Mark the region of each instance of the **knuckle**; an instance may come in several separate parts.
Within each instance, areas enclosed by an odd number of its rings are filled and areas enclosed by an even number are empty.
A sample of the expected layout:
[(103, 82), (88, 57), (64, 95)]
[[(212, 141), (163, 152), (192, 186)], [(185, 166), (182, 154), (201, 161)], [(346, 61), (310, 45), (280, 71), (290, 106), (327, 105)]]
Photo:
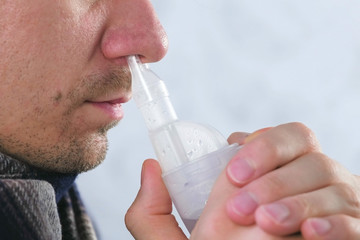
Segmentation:
[(125, 219), (124, 217), (125, 223), (125, 224), (129, 231), (131, 229), (134, 221), (132, 219), (132, 215), (128, 210), (126, 214), (125, 215)]
[(305, 135), (313, 135), (313, 133), (311, 129), (304, 124), (300, 122), (293, 122), (288, 124), (290, 125), (290, 126), (298, 131), (303, 133)]
[(132, 207), (130, 207), (126, 213), (124, 218), (125, 224), (128, 230), (131, 232), (136, 228), (136, 223), (138, 222), (136, 218), (136, 215)]
[(320, 152), (311, 152), (313, 153), (309, 153), (309, 158), (312, 162), (322, 173), (326, 173), (326, 174), (331, 184), (331, 182), (338, 181), (339, 179), (338, 174), (343, 171), (340, 168), (339, 164), (324, 154)]
[(289, 124), (292, 129), (300, 134), (300, 135), (304, 140), (307, 144), (311, 151), (318, 151), (320, 148), (319, 143), (314, 132), (304, 124), (299, 122), (294, 122)]

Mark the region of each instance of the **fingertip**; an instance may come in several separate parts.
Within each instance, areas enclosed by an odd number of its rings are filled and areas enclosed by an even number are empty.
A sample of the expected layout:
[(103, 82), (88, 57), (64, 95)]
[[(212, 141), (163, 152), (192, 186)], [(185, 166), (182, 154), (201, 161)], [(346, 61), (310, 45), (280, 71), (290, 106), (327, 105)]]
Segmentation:
[(258, 204), (256, 198), (250, 193), (245, 192), (243, 193), (234, 195), (229, 199), (227, 201), (226, 206), (227, 214), (232, 221), (237, 224), (242, 225), (250, 225), (255, 223), (254, 214), (253, 214), (258, 206)]
[(323, 239), (323, 237), (330, 233), (332, 226), (329, 220), (322, 218), (310, 218), (306, 220), (305, 220), (302, 225), (301, 227), (301, 231), (304, 237), (309, 240)]
[(171, 213), (172, 209), (172, 202), (166, 187), (163, 181), (161, 173), (161, 169), (157, 161), (153, 159), (148, 159), (143, 162), (141, 177), (141, 186), (138, 194), (135, 201), (137, 203), (136, 206), (140, 206), (140, 211), (145, 211), (148, 215), (155, 214), (166, 214)]
[(246, 138), (247, 137), (249, 136), (249, 133), (243, 132), (235, 132), (233, 133), (229, 136), (227, 140), (229, 144), (239, 143), (237, 144), (242, 145), (243, 145)]
[(153, 159), (146, 159), (143, 163), (143, 169), (144, 167), (149, 168), (147, 167), (154, 168), (160, 168), (160, 166), (157, 160)]
[(266, 232), (274, 235), (281, 236), (296, 233), (300, 229), (300, 224), (296, 224), (291, 213), (291, 211), (288, 206), (283, 203), (279, 202), (276, 202), (262, 205), (256, 210), (255, 215), (255, 220), (259, 227)]
[(157, 160), (153, 159), (146, 159), (143, 163), (141, 173), (141, 185), (149, 181), (155, 177), (161, 176), (161, 169), (159, 164)]
[(328, 233), (331, 229), (331, 224), (328, 220), (319, 218), (314, 218), (309, 220), (310, 223), (308, 224), (310, 225), (312, 229), (317, 235), (322, 236)]

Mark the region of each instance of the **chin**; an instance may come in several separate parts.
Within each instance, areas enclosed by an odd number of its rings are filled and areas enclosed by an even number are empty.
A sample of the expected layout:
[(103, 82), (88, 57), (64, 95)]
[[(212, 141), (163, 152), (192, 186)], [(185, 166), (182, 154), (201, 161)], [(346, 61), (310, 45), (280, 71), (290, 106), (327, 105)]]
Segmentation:
[(66, 144), (59, 144), (56, 146), (46, 148), (41, 153), (37, 152), (36, 156), (32, 156), (33, 162), (32, 160), (26, 161), (30, 164), (46, 171), (70, 174), (76, 174), (88, 171), (95, 168), (104, 161), (108, 147), (108, 142), (106, 134), (106, 131), (102, 131), (87, 137), (86, 139), (73, 139)]
[(72, 158), (70, 157), (70, 161), (64, 159), (60, 162), (58, 170), (64, 173), (80, 173), (85, 172), (91, 170), (95, 168), (103, 162), (106, 156), (107, 150), (107, 138), (105, 142), (95, 141), (88, 146), (83, 150), (83, 154), (76, 154)]
[(31, 143), (21, 141), (21, 140), (9, 144), (9, 149), (15, 150), (11, 152), (4, 149), (0, 149), (3, 153), (15, 158), (37, 168), (50, 172), (67, 173), (72, 173), (70, 174), (85, 172), (95, 168), (104, 161), (107, 152), (108, 146), (107, 131), (118, 123), (114, 122), (92, 132), (83, 133), (77, 129), (69, 130), (67, 134), (62, 136), (58, 141), (51, 141), (54, 139), (45, 138), (42, 134), (32, 139)]

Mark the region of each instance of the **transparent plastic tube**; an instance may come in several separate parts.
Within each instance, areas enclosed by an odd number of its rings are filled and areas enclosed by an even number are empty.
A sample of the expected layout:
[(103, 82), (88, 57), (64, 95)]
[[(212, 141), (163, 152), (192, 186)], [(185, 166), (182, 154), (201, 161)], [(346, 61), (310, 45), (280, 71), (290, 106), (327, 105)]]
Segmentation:
[(133, 98), (138, 108), (142, 114), (149, 132), (149, 136), (163, 172), (163, 178), (175, 206), (178, 212), (189, 232), (191, 232), (205, 205), (215, 181), (228, 162), (232, 157), (240, 148), (237, 144), (229, 145), (226, 140), (218, 131), (213, 128), (199, 124), (179, 120), (169, 98), (169, 94), (163, 81), (153, 72), (149, 68), (146, 64), (142, 64), (137, 56), (129, 56), (128, 62), (132, 75), (132, 84)]

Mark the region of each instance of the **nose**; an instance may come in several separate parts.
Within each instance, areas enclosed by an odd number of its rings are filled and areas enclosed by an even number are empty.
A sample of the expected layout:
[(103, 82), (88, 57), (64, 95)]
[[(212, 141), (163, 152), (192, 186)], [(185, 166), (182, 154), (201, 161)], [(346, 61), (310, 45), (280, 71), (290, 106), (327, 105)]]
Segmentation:
[(101, 50), (106, 59), (116, 59), (128, 56), (129, 55), (139, 55), (143, 63), (144, 62), (154, 62), (158, 61), (164, 57), (168, 48), (168, 40), (165, 32), (157, 17), (150, 0), (109, 0), (106, 11), (108, 12), (107, 17), (107, 24), (101, 42)]

